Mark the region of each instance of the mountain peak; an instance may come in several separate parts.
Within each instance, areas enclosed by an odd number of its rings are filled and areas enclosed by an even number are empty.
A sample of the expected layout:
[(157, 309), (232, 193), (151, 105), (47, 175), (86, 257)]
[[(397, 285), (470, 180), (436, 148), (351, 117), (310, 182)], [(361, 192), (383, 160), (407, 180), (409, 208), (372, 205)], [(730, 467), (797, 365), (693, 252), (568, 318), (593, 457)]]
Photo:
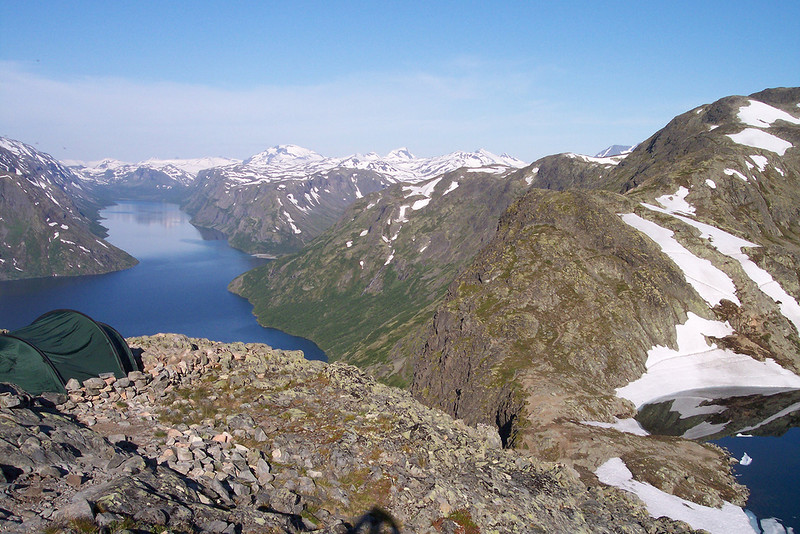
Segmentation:
[(271, 147), (264, 151), (254, 155), (250, 158), (244, 161), (244, 165), (253, 165), (266, 166), (281, 165), (299, 163), (308, 163), (320, 161), (324, 159), (321, 155), (311, 150), (292, 144), (284, 144)]
[(393, 150), (387, 155), (386, 159), (409, 160), (417, 159), (406, 147), (402, 147), (397, 149)]
[(631, 152), (636, 146), (614, 144), (599, 152), (593, 157), (599, 158), (603, 158), (617, 156), (627, 154)]

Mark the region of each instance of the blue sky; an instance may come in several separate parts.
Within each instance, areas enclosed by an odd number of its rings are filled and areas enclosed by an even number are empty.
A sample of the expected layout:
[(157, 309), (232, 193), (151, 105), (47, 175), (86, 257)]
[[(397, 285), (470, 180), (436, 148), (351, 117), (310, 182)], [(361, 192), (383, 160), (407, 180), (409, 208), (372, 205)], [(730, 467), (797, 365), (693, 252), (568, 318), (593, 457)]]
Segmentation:
[(276, 144), (295, 143), (332, 157), (372, 151), (383, 153), (404, 145), (420, 157), (481, 148), (530, 161), (547, 154), (569, 151), (593, 154), (611, 144), (633, 144), (649, 137), (677, 114), (731, 94), (748, 94), (768, 87), (800, 85), (800, 2), (515, 2), (266, 2), (32, 1), (0, 0), (0, 134), (27, 142), (59, 158), (89, 160), (110, 157), (126, 160), (214, 155), (243, 158)]

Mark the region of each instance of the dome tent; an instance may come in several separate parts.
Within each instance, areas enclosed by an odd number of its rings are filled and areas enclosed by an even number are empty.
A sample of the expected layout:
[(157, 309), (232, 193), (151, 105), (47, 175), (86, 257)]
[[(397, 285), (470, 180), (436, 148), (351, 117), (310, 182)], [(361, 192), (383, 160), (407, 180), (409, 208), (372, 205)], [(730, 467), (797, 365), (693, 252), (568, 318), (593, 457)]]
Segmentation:
[(12, 382), (32, 394), (39, 394), (46, 391), (65, 392), (65, 384), (71, 377), (81, 381), (109, 371), (119, 378), (126, 376), (128, 372), (140, 369), (124, 338), (109, 325), (95, 321), (86, 315), (73, 310), (54, 310), (41, 316), (28, 326), (0, 336), (0, 382)]

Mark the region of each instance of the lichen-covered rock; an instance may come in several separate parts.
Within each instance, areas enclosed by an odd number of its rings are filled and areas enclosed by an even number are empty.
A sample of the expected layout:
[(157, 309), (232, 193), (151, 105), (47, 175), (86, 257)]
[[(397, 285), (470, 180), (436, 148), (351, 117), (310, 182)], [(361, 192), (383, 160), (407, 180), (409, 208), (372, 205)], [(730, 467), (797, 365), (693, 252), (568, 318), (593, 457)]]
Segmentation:
[(114, 520), (143, 530), (168, 529), (173, 532), (345, 532), (360, 522), (389, 521), (405, 532), (433, 533), (467, 515), (481, 532), (686, 532), (680, 524), (652, 519), (632, 497), (598, 485), (585, 486), (570, 469), (497, 447), (499, 439), (491, 427), (477, 429), (417, 402), (406, 392), (375, 382), (353, 366), (306, 361), (301, 355), (256, 344), (228, 344), (165, 335), (129, 339), (129, 344), (143, 357), (145, 372), (131, 377), (128, 385), (92, 395), (84, 387), (58, 408), (47, 408), (33, 399), (32, 407), (0, 409), (0, 454), (6, 491), (0, 494), (0, 531), (40, 530), (64, 524), (78, 513), (99, 526)]

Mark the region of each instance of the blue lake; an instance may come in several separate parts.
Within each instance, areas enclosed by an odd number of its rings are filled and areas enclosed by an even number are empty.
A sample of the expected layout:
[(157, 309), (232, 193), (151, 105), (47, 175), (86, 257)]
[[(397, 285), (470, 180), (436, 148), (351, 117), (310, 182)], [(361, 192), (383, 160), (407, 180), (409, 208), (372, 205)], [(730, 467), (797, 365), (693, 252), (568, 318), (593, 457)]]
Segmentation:
[(189, 223), (189, 217), (174, 204), (135, 201), (119, 203), (101, 211), (102, 223), (109, 231), (108, 241), (137, 258), (141, 263), (130, 269), (104, 275), (36, 279), (0, 283), (0, 327), (11, 330), (27, 325), (44, 312), (60, 308), (75, 309), (112, 326), (126, 337), (168, 332), (226, 342), (240, 341), (265, 343), (279, 349), (302, 350), (309, 359), (326, 360), (324, 353), (311, 341), (260, 326), (252, 314), (252, 307), (246, 300), (227, 291), (227, 284), (238, 275), (267, 261), (256, 258), (231, 248), (224, 239), (210, 239)]
[(733, 457), (741, 461), (733, 469), (735, 477), (750, 490), (750, 496), (745, 507), (759, 532), (774, 534), (794, 531), (800, 533), (800, 486), (797, 482), (800, 468), (800, 390), (740, 387), (736, 388), (714, 388), (682, 392), (641, 407), (637, 419), (650, 433), (677, 436), (708, 441), (727, 449)]

